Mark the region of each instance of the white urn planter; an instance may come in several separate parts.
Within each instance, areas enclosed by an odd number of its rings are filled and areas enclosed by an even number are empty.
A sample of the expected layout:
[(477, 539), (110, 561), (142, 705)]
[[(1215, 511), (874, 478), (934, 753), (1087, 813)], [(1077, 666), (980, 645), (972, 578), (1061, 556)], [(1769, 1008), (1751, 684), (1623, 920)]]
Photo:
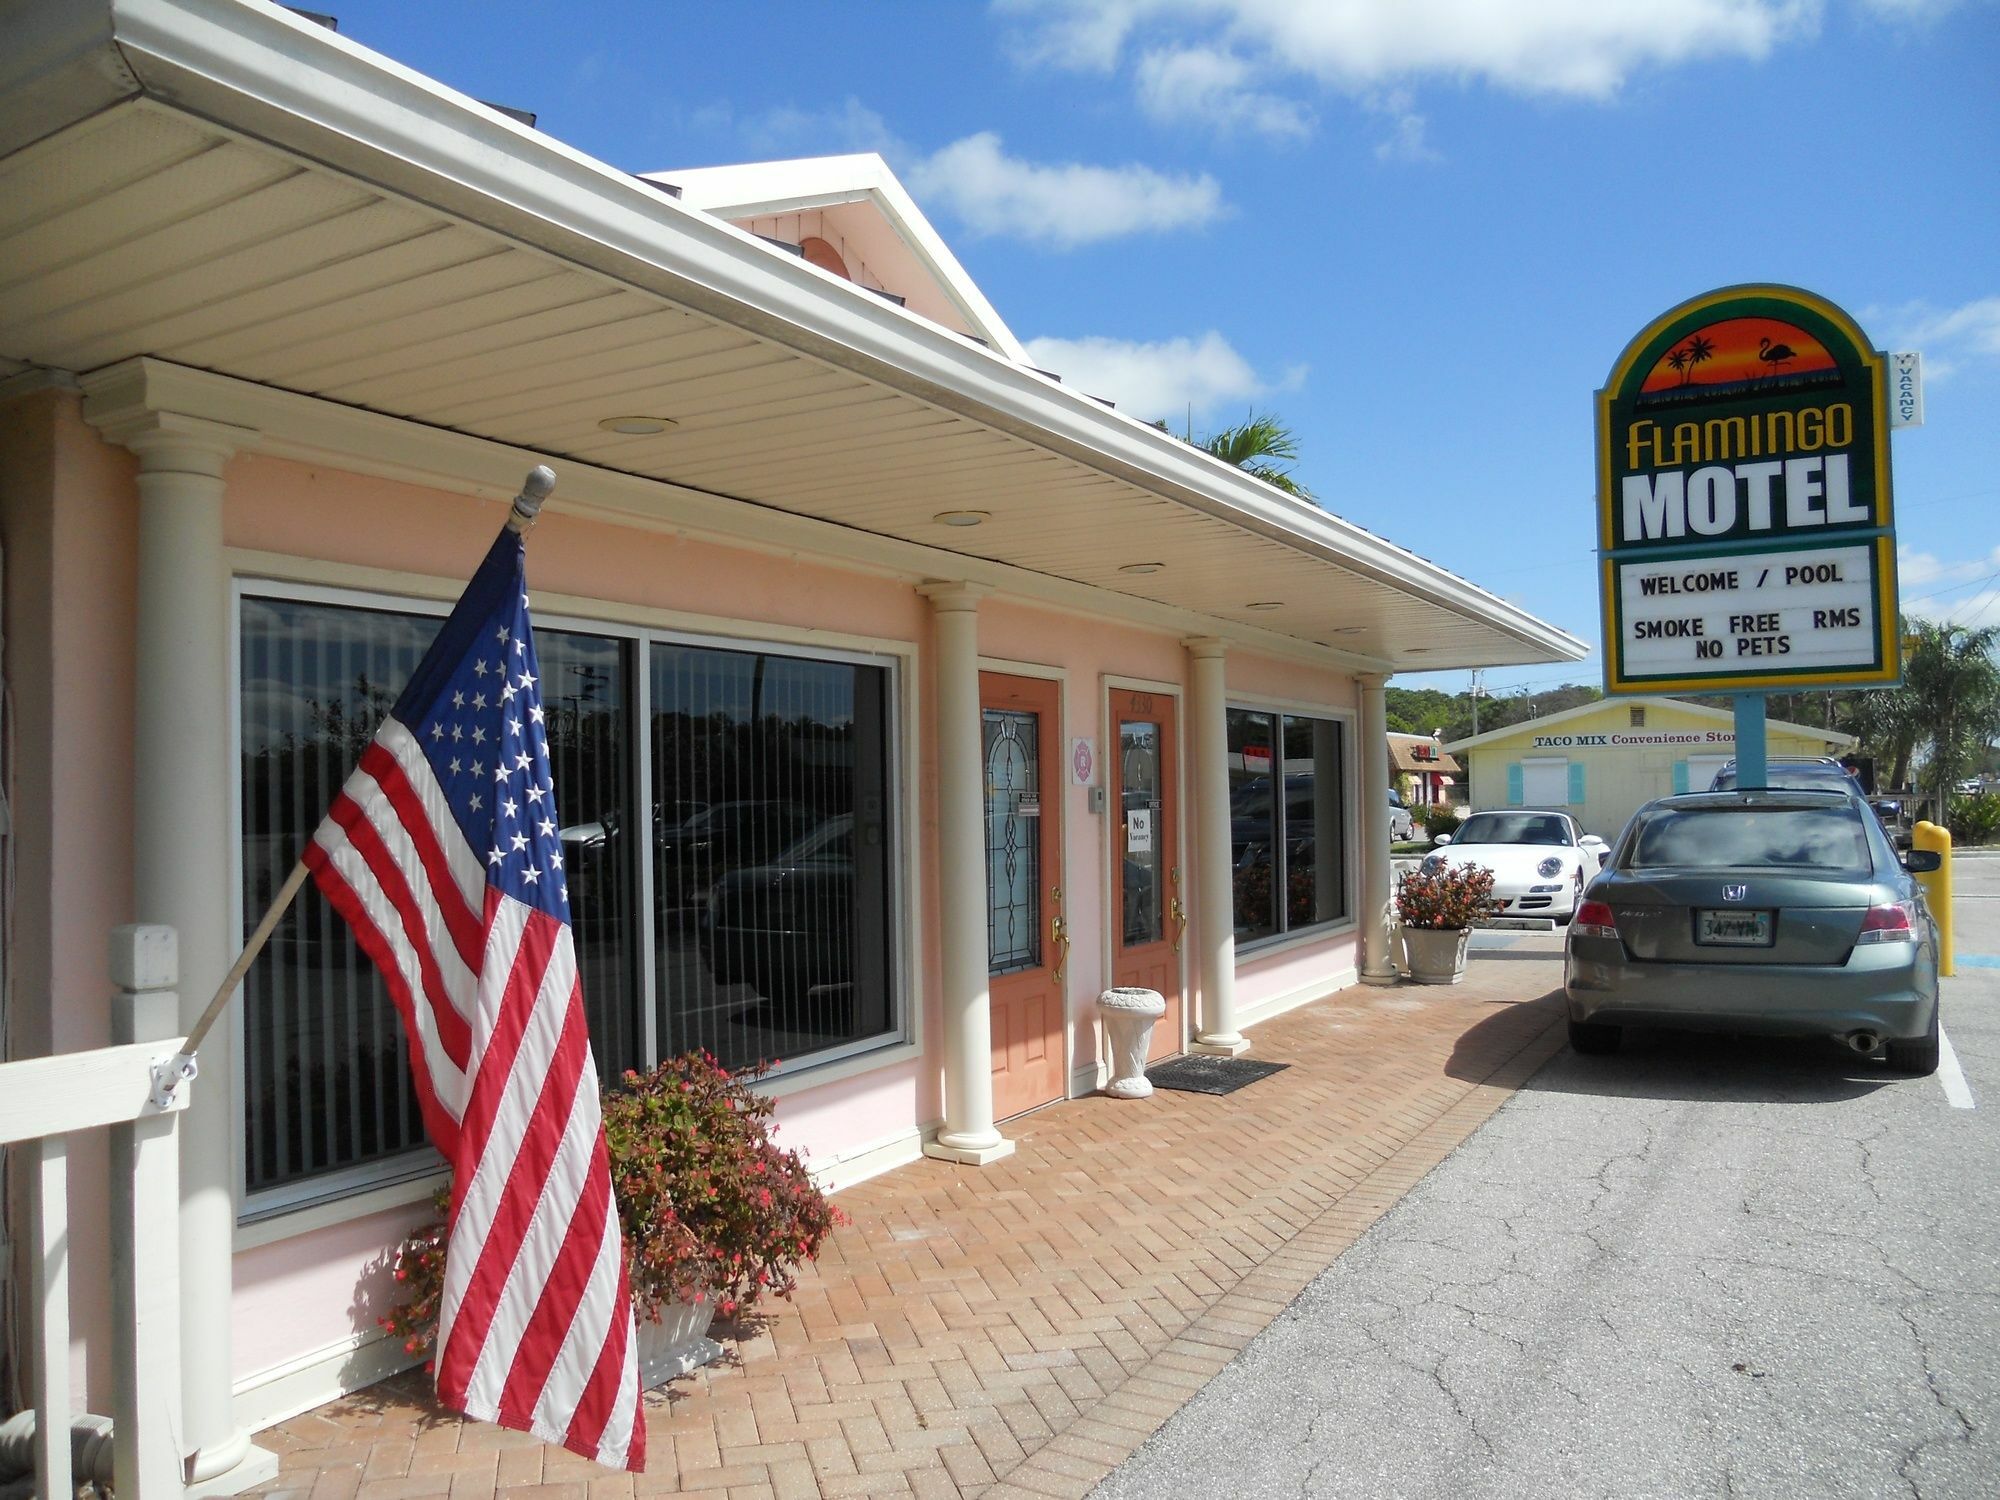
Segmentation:
[(1119, 987), (1103, 991), (1098, 1002), (1105, 1029), (1112, 1076), (1103, 1091), (1112, 1098), (1141, 1099), (1153, 1094), (1153, 1086), (1144, 1074), (1154, 1027), (1166, 1010), (1165, 998), (1158, 992), (1145, 988)]
[(1464, 977), (1471, 929), (1430, 929), (1405, 926), (1401, 929), (1409, 980), (1415, 983), (1447, 985), (1461, 983)]
[(640, 1389), (653, 1389), (721, 1356), (721, 1345), (706, 1337), (718, 1307), (712, 1294), (701, 1301), (669, 1304), (659, 1309), (656, 1318), (641, 1316), (636, 1321), (636, 1347)]

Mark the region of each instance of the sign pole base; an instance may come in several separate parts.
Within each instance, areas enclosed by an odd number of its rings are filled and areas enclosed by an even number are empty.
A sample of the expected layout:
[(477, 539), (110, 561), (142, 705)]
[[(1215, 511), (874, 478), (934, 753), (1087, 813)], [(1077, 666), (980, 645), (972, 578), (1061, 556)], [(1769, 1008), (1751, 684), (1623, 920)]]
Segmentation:
[(1766, 696), (1762, 691), (1735, 694), (1733, 699), (1736, 754), (1736, 785), (1740, 788), (1764, 788), (1768, 781), (1766, 722)]

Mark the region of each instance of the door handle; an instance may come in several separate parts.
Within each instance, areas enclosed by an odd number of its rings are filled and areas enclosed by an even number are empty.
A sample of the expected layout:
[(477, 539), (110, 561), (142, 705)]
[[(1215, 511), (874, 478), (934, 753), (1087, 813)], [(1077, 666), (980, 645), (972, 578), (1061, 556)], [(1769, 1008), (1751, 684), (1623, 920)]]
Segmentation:
[(1177, 924), (1172, 941), (1172, 951), (1178, 955), (1188, 920), (1184, 904), (1179, 896), (1175, 895), (1169, 900), (1169, 919)]
[(1061, 912), (1062, 892), (1060, 887), (1053, 887), (1051, 891), (1051, 902), (1056, 909), (1051, 917), (1050, 929), (1051, 943), (1059, 949), (1052, 975), (1053, 982), (1060, 986), (1065, 974), (1070, 941), (1067, 935), (1067, 923)]

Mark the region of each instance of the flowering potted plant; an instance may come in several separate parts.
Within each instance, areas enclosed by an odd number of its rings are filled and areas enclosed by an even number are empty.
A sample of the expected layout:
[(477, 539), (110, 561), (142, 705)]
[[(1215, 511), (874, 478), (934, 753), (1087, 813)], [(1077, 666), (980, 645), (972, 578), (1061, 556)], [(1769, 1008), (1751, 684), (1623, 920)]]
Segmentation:
[(1415, 983), (1456, 984), (1463, 979), (1471, 927), (1493, 911), (1493, 871), (1477, 863), (1421, 869), (1407, 874), (1397, 888), (1393, 907), (1402, 935), (1408, 975)]
[[(637, 1323), (641, 1384), (649, 1388), (713, 1358), (720, 1350), (706, 1337), (711, 1320), (753, 1308), (767, 1293), (790, 1299), (799, 1265), (816, 1257), (830, 1231), (845, 1219), (812, 1181), (800, 1157), (771, 1141), (773, 1102), (749, 1086), (767, 1070), (762, 1066), (733, 1073), (704, 1051), (668, 1060), (647, 1074), (629, 1072), (603, 1092), (602, 1108), (611, 1175), (624, 1233), (629, 1282)], [(394, 1274), (402, 1300), (381, 1321), (412, 1355), (433, 1355), (443, 1278), (446, 1226), (441, 1220), (415, 1231), (399, 1247)]]

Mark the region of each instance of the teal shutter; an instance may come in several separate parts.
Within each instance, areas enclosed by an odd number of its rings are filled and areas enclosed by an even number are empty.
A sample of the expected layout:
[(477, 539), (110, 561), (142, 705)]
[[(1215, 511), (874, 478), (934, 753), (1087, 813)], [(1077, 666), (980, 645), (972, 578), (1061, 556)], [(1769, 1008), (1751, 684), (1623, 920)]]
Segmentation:
[(1524, 802), (1524, 784), (1523, 767), (1519, 762), (1509, 763), (1507, 770), (1507, 798), (1509, 806), (1521, 806)]
[(1586, 800), (1586, 782), (1585, 765), (1579, 761), (1571, 760), (1568, 769), (1568, 804), (1574, 806), (1581, 806)]
[(1673, 770), (1672, 790), (1676, 794), (1683, 794), (1689, 790), (1689, 767), (1686, 760), (1682, 759), (1674, 761)]

